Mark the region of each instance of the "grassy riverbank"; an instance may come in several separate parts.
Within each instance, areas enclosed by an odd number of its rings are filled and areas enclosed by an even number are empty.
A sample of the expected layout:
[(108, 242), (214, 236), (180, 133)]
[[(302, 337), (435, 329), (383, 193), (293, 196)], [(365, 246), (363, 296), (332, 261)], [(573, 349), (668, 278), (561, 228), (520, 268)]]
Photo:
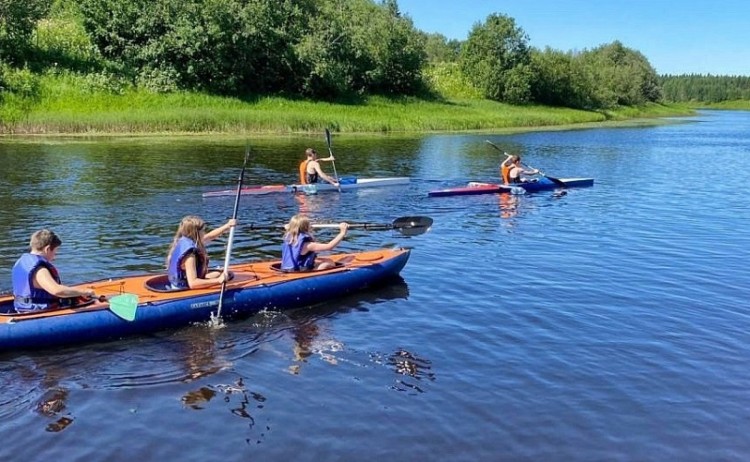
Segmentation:
[(192, 93), (176, 93), (158, 94), (130, 88), (119, 89), (101, 88), (84, 78), (67, 75), (43, 75), (35, 81), (36, 89), (34, 98), (6, 98), (0, 109), (0, 134), (34, 135), (199, 134), (282, 134), (319, 133), (326, 128), (343, 133), (391, 133), (520, 130), (572, 126), (692, 114), (692, 110), (686, 106), (653, 104), (636, 108), (629, 107), (605, 112), (598, 112), (538, 106), (516, 106), (472, 98), (447, 98), (432, 100), (411, 98), (393, 99), (370, 97), (355, 104), (318, 102), (269, 97), (248, 100)]

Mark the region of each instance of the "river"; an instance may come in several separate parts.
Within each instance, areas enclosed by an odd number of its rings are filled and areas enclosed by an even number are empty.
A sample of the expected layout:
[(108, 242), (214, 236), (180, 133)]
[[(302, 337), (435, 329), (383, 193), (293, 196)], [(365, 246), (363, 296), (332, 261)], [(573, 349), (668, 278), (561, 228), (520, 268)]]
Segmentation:
[[(0, 448), (0, 460), (353, 461), (429, 460), (464, 461), (535, 460), (742, 461), (750, 455), (750, 269), (750, 215), (746, 201), (750, 196), (750, 112), (706, 111), (665, 125), (509, 134), (433, 134), (414, 137), (333, 137), (337, 173), (370, 177), (409, 176), (410, 185), (307, 196), (281, 194), (242, 197), (239, 216), (241, 224), (282, 224), (301, 210), (319, 222), (360, 221), (388, 223), (400, 216), (423, 215), (435, 219), (430, 232), (409, 238), (391, 231), (352, 230), (340, 249), (350, 251), (391, 245), (413, 248), (400, 282), (290, 313), (264, 313), (217, 329), (201, 325), (98, 344), (0, 355), (0, 427), (7, 439)], [(257, 184), (292, 183), (305, 147), (327, 150), (321, 137), (227, 140), (219, 138), (0, 139), (0, 289), (10, 289), (10, 269), (34, 230), (49, 226), (63, 238), (56, 262), (66, 283), (163, 270), (166, 251), (182, 215), (197, 214), (216, 227), (232, 215), (234, 197), (202, 199), (201, 192), (234, 187), (247, 145), (252, 149), (245, 182)], [(430, 190), (495, 179), (501, 158), (485, 139), (555, 177), (594, 177), (594, 187), (513, 196), (427, 197)], [(280, 254), (278, 231), (239, 230), (233, 248), (233, 261), (275, 258)], [(223, 261), (222, 245), (209, 246), (213, 262)]]

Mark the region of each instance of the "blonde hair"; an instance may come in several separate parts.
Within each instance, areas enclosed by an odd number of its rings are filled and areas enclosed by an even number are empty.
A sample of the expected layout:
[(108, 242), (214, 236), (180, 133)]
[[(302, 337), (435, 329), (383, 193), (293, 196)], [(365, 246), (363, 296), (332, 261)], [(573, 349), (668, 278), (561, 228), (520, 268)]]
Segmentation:
[(40, 251), (49, 245), (52, 250), (58, 247), (62, 244), (61, 239), (52, 231), (48, 229), (42, 229), (32, 234), (29, 245), (32, 251)]
[(192, 215), (183, 217), (175, 234), (174, 238), (167, 255), (166, 262), (167, 269), (169, 267), (171, 255), (178, 241), (182, 237), (187, 237), (195, 242), (199, 252), (205, 255), (205, 246), (201, 237), (200, 232), (205, 229), (206, 223), (202, 218)]
[(292, 245), (296, 244), (300, 233), (305, 233), (312, 236), (312, 227), (309, 218), (302, 214), (295, 214), (290, 220), (286, 227), (284, 238), (286, 240)]

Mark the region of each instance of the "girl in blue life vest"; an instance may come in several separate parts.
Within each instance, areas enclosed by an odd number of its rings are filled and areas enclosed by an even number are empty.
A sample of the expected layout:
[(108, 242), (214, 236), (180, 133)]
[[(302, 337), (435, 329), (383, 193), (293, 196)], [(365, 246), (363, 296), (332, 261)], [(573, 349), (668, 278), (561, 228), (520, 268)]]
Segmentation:
[(62, 243), (60, 238), (51, 230), (43, 229), (32, 234), (30, 241), (30, 252), (22, 255), (16, 262), (12, 270), (13, 291), (15, 296), (14, 305), (16, 311), (20, 313), (53, 308), (59, 308), (64, 299), (71, 299), (81, 297), (91, 298), (95, 296), (94, 291), (89, 289), (78, 289), (62, 285), (58, 271), (52, 263), (56, 257), (57, 251)]
[(343, 239), (347, 232), (349, 226), (346, 222), (339, 223), (339, 234), (327, 243), (320, 243), (315, 241), (312, 231), (312, 227), (308, 218), (300, 213), (291, 218), (286, 227), (286, 231), (282, 245), (282, 254), (281, 271), (297, 271), (322, 270), (336, 266), (332, 259), (324, 258), (316, 258), (318, 252), (329, 251), (335, 248)]
[(169, 251), (166, 262), (171, 289), (192, 289), (203, 288), (223, 283), (227, 278), (225, 271), (208, 271), (208, 257), (205, 247), (205, 243), (217, 238), (236, 224), (236, 219), (231, 219), (221, 226), (209, 232), (205, 232), (206, 223), (198, 216), (186, 216), (181, 221)]

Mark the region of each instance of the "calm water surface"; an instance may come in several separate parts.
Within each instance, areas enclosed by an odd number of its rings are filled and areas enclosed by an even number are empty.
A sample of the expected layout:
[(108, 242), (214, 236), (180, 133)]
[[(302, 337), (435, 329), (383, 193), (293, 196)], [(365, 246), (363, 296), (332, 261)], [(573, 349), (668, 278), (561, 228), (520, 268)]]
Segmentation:
[[(747, 460), (750, 455), (750, 235), (749, 231), (750, 112), (708, 112), (666, 126), (505, 135), (432, 135), (416, 138), (333, 139), (339, 174), (412, 177), (409, 186), (307, 196), (243, 197), (239, 216), (243, 224), (281, 224), (300, 210), (320, 221), (390, 221), (402, 215), (428, 215), (436, 221), (430, 233), (410, 239), (390, 232), (351, 232), (342, 250), (404, 245), (414, 249), (410, 261), (395, 284), (290, 313), (267, 313), (217, 329), (199, 326), (106, 343), (37, 352), (0, 354), (0, 427), (6, 437), (0, 448), (0, 460), (174, 460), (277, 461), (426, 460), (474, 461), (517, 460)], [(169, 242), (182, 215), (195, 213), (217, 226), (231, 215), (234, 198), (201, 199), (201, 192), (233, 187), (242, 161), (245, 143), (197, 140), (0, 141), (0, 289), (10, 288), (10, 269), (34, 229), (49, 225), (64, 238), (57, 262), (66, 283), (161, 270)], [(485, 143), (487, 139), (556, 177), (595, 177), (596, 185), (556, 197), (551, 194), (427, 198), (427, 191), (495, 177), (501, 157)], [(323, 135), (307, 139), (249, 140), (253, 150), (247, 181), (254, 184), (291, 183), (302, 152), (309, 144), (324, 152)], [(243, 230), (236, 234), (234, 260), (257, 260), (279, 256), (279, 233)], [(214, 262), (223, 261), (222, 245), (209, 248)]]

